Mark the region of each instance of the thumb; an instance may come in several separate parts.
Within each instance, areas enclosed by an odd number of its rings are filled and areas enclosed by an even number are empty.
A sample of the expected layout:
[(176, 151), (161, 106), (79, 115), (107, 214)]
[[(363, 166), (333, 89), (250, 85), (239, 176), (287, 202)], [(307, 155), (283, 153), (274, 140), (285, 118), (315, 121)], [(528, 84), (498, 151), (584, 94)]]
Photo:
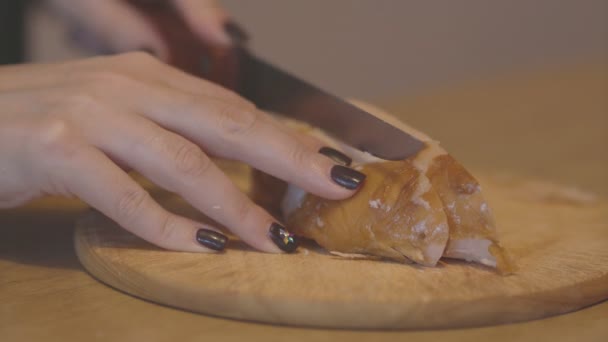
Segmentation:
[(227, 46), (231, 44), (231, 40), (229, 36), (225, 31), (224, 26), (229, 19), (228, 15), (215, 0), (173, 0), (175, 5), (189, 26), (203, 41), (220, 46)]
[(95, 45), (100, 45), (113, 52), (123, 52), (146, 49), (153, 53), (161, 59), (166, 60), (169, 54), (168, 49), (160, 36), (143, 15), (124, 1), (116, 0), (82, 0), (78, 1), (64, 0), (54, 0), (54, 3), (59, 10), (85, 32), (80, 35), (97, 41)]

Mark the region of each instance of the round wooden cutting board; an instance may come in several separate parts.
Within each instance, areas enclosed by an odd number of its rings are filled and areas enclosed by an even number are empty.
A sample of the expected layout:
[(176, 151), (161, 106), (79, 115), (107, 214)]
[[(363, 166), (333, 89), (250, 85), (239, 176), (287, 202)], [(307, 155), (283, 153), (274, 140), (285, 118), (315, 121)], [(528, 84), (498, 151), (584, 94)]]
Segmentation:
[[(91, 211), (79, 222), (75, 240), (78, 256), (88, 271), (99, 280), (125, 292), (151, 301), (210, 315), (278, 324), (343, 328), (440, 328), (488, 325), (535, 319), (572, 311), (608, 299), (608, 202), (570, 188), (523, 180), (492, 177), (480, 177), (484, 192), (495, 213), (502, 243), (512, 255), (519, 269), (515, 275), (500, 276), (491, 269), (457, 261), (444, 260), (438, 267), (428, 268), (385, 261), (341, 259), (312, 246), (305, 246), (294, 255), (272, 255), (257, 252), (238, 242), (232, 242), (222, 254), (201, 254), (172, 252), (159, 249), (122, 230), (101, 214)], [(155, 190), (153, 195), (170, 210), (201, 219), (197, 213), (176, 196)], [(241, 187), (246, 187), (247, 179), (240, 178)]]

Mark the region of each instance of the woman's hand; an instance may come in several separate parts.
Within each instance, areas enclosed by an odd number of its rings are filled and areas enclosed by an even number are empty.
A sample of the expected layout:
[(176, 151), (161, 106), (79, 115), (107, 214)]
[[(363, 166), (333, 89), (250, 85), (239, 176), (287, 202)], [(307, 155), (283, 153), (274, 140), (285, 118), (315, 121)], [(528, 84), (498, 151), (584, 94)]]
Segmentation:
[(56, 64), (0, 67), (0, 208), (13, 207), (45, 194), (56, 194), (80, 198), (135, 234), (152, 243), (167, 249), (196, 252), (222, 249), (226, 238), (210, 227), (166, 211), (120, 167), (134, 169), (161, 187), (180, 195), (194, 207), (228, 228), (253, 247), (268, 252), (290, 251), (296, 248), (282, 227), (276, 225), (271, 215), (250, 201), (210, 159), (209, 155), (242, 161), (326, 198), (341, 199), (352, 195), (365, 176), (332, 160), (345, 160), (330, 150), (317, 153), (324, 146), (313, 138), (288, 131), (249, 103), (230, 91), (172, 68), (145, 53), (134, 53)]
[[(96, 52), (107, 52), (116, 53), (140, 50), (146, 50), (153, 53), (161, 59), (166, 61), (169, 55), (168, 47), (148, 20), (125, 0), (49, 0), (52, 5), (64, 16), (70, 25), (77, 41), (82, 45)], [(216, 1), (212, 0), (136, 0), (142, 3), (169, 2), (175, 7), (192, 30), (201, 40), (218, 47), (227, 46), (231, 44), (229, 37), (223, 28), (229, 17)]]

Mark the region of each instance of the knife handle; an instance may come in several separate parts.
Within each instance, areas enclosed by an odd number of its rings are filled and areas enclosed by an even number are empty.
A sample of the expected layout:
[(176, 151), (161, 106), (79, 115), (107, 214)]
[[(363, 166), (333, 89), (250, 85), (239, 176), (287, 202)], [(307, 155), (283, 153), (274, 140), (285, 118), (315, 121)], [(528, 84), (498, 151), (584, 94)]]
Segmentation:
[(168, 63), (186, 72), (219, 84), (230, 89), (235, 89), (237, 85), (238, 65), (238, 55), (235, 50), (244, 46), (248, 40), (248, 34), (236, 24), (232, 22), (226, 23), (226, 31), (234, 41), (234, 47), (222, 47), (214, 46), (203, 41), (196, 35), (192, 31), (177, 10), (170, 1), (162, 0), (125, 0), (143, 15), (160, 35), (169, 50), (169, 56)]

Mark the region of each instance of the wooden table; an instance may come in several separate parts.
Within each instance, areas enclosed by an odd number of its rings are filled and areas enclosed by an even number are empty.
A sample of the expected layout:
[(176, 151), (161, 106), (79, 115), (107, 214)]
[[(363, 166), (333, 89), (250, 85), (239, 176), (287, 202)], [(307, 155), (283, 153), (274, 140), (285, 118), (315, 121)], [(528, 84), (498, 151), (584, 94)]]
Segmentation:
[[(19, 209), (0, 212), (0, 341), (81, 341), (98, 340), (173, 341), (225, 340), (246, 341), (328, 341), (339, 340), (362, 341), (393, 341), (397, 339), (412, 341), (438, 341), (445, 340), (468, 341), (482, 340), (497, 341), (532, 339), (541, 341), (600, 341), (608, 338), (608, 301), (567, 315), (519, 324), (458, 330), (399, 332), (350, 331), (306, 329), (264, 325), (203, 316), (146, 302), (116, 291), (96, 281), (83, 270), (75, 256), (72, 241), (74, 219), (85, 208), (80, 202), (48, 198)], [(476, 170), (522, 174), (575, 185), (608, 197), (608, 65), (590, 62), (568, 67), (510, 75), (490, 81), (477, 81), (461, 87), (403, 100), (386, 102), (395, 113), (399, 113), (411, 123), (441, 140), (447, 148), (465, 164)]]

